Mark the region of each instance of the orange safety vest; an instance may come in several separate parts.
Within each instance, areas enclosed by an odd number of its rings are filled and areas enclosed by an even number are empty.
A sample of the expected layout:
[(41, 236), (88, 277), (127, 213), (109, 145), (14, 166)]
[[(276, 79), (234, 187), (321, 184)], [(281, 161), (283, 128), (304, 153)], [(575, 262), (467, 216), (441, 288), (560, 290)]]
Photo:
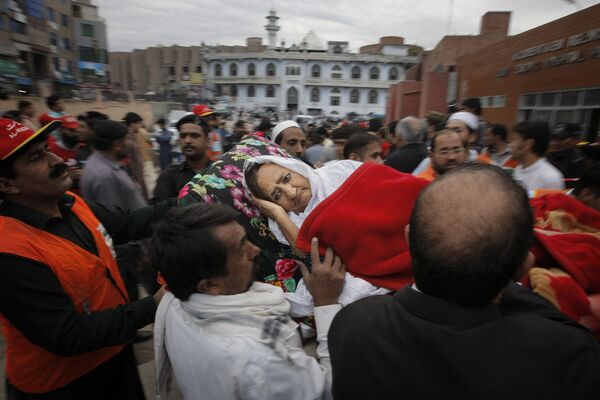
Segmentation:
[[(11, 254), (41, 263), (49, 267), (58, 279), (64, 291), (71, 299), (77, 313), (84, 313), (114, 308), (128, 301), (125, 287), (117, 265), (112, 247), (112, 240), (85, 202), (76, 195), (69, 193), (75, 200), (72, 210), (93, 235), (99, 255), (91, 253), (68, 240), (31, 226), (13, 218), (0, 216), (0, 253)], [(123, 345), (111, 346), (73, 356), (64, 357), (56, 355), (33, 343), (5, 318), (1, 315), (2, 326), (6, 341), (6, 375), (10, 383), (21, 391), (32, 393), (45, 393), (65, 386), (113, 357), (122, 350)]]
[(436, 179), (437, 175), (432, 166), (431, 164), (426, 170), (420, 173), (417, 177), (420, 178), (425, 179), (429, 181), (433, 181)]
[(209, 149), (207, 150), (208, 158), (213, 161), (217, 161), (222, 154), (223, 149), (220, 134), (213, 130), (208, 134), (210, 144), (209, 145)]

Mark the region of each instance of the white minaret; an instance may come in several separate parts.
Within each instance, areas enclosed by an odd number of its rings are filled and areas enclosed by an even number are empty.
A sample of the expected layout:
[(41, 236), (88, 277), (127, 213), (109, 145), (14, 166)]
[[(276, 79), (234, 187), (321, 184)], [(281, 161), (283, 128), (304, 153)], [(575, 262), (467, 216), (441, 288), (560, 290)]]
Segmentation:
[(275, 10), (271, 9), (268, 16), (266, 18), (268, 21), (267, 25), (264, 26), (268, 33), (268, 49), (271, 50), (275, 49), (277, 45), (277, 33), (280, 29), (280, 26), (277, 25), (277, 20), (280, 18), (276, 14)]

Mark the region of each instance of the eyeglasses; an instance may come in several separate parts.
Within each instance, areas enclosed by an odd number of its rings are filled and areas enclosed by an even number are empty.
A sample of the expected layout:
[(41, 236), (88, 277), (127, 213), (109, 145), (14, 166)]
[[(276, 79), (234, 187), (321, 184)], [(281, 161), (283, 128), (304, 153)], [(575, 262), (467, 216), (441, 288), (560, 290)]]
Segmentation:
[(459, 148), (447, 149), (442, 149), (436, 152), (441, 156), (446, 157), (452, 154), (453, 155), (458, 155), (464, 152), (465, 150), (464, 146)]

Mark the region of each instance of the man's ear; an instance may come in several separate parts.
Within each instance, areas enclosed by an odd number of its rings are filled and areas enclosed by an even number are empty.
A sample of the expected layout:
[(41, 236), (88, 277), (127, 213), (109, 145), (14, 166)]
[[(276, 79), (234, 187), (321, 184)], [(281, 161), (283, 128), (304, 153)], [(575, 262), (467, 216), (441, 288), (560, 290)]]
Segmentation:
[(8, 178), (0, 177), (0, 193), (12, 195), (17, 194), (20, 192), (18, 188), (12, 182), (13, 180)]
[(350, 153), (349, 157), (347, 158), (354, 161), (360, 161), (358, 162), (362, 161), (358, 154), (356, 153)]
[(200, 293), (214, 295), (221, 295), (221, 286), (220, 277), (215, 278), (209, 278), (203, 279), (197, 283), (196, 289)]
[(405, 226), (404, 233), (405, 239), (407, 243), (408, 245), (409, 243), (409, 236), (410, 230), (410, 226), (409, 224)]
[(528, 252), (528, 253), (524, 261), (521, 266), (519, 266), (515, 273), (513, 277), (513, 281), (518, 282), (519, 282), (526, 276), (528, 272), (533, 266), (535, 261), (535, 257), (532, 252)]

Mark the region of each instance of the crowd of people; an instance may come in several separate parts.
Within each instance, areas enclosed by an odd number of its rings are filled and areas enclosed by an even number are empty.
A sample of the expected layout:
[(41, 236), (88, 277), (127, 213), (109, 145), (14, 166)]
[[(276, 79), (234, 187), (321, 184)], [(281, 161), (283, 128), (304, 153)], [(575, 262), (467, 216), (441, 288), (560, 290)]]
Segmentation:
[[(58, 96), (49, 96), (47, 111), (37, 116), (32, 103), (24, 101), (0, 118), (0, 313), (6, 344), (7, 399), (144, 399), (144, 393), (136, 367), (133, 342), (154, 340), (157, 398), (167, 399), (174, 382), (186, 399), (292, 399), (439, 398), (597, 398), (600, 394), (600, 141), (582, 144), (580, 128), (574, 124), (524, 121), (510, 127), (484, 120), (478, 98), (469, 98), (450, 113), (428, 112), (424, 119), (411, 115), (385, 125), (378, 118), (365, 122), (342, 121), (335, 125), (264, 120), (253, 126), (241, 118), (227, 123), (207, 105), (197, 105), (176, 123), (177, 142), (163, 117), (147, 128), (141, 116), (131, 111), (118, 120), (93, 110), (72, 117)], [(140, 329), (154, 321), (154, 333)]]

